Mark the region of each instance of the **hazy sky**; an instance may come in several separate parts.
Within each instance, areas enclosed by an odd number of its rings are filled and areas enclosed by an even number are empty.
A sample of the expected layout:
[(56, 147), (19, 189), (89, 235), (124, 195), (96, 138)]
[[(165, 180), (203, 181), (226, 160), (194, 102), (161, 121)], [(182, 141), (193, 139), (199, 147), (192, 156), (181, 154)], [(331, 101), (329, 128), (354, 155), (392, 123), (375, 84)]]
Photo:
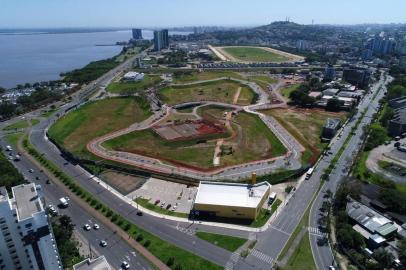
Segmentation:
[(101, 27), (105, 26), (122, 27), (148, 27), (206, 25), (234, 25), (238, 26), (251, 25), (260, 25), (290, 17), (292, 21), (309, 25), (314, 18), (315, 23), (322, 23), (337, 24), (406, 22), (406, 0), (198, 0), (61, 0), (0, 0), (0, 27), (14, 28), (23, 27)]

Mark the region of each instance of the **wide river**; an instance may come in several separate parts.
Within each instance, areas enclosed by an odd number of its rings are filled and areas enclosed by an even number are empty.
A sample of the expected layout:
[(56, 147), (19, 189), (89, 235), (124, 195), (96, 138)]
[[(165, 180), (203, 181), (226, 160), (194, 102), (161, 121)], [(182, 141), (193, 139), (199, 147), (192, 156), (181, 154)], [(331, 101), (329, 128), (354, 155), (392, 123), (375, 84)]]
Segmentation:
[[(24, 33), (4, 34), (0, 33), (0, 86), (8, 88), (14, 87), (18, 84), (31, 83), (59, 79), (59, 73), (82, 67), (92, 61), (104, 59), (111, 57), (121, 52), (121, 46), (96, 46), (96, 44), (114, 44), (118, 41), (128, 41), (131, 37), (131, 30), (124, 30), (122, 31), (79, 33), (47, 34), (33, 33), (22, 34)], [(151, 40), (153, 35), (152, 31), (143, 31), (144, 38)]]

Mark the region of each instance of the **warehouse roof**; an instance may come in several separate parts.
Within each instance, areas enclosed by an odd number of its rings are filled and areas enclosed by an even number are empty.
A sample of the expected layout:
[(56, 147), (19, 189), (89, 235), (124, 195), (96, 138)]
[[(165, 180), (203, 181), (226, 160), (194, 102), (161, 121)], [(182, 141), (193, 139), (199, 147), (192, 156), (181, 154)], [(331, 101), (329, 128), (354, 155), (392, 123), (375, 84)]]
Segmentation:
[(387, 218), (377, 212), (362, 204), (354, 200), (353, 200), (349, 202), (348, 201), (346, 209), (348, 216), (350, 217), (366, 229), (373, 234), (376, 233), (380, 234), (381, 236), (385, 236), (392, 233), (398, 229), (393, 222)]
[(252, 208), (256, 208), (265, 194), (269, 190), (271, 186), (268, 182), (264, 182), (253, 185), (243, 184), (229, 183), (215, 182), (211, 182), (201, 181), (197, 193), (194, 204), (206, 204), (213, 205), (232, 206)]

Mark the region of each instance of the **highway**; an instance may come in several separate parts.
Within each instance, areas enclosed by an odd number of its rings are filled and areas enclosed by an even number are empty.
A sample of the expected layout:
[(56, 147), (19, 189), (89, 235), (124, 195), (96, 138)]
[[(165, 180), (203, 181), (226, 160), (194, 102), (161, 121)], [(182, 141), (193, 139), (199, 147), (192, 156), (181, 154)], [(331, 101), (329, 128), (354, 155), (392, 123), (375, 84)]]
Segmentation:
[[(386, 84), (392, 79), (389, 77), (384, 81), (383, 73), (379, 82), (372, 87), (372, 93), (368, 94), (360, 105), (358, 111), (357, 120), (364, 110), (367, 110), (359, 125), (350, 140), (347, 146), (338, 160), (335, 167), (331, 173), (327, 182), (322, 186), (322, 192), (320, 192), (315, 200), (310, 213), (309, 227), (313, 229), (309, 235), (313, 256), (318, 270), (324, 269), (328, 269), (329, 266), (335, 264), (332, 250), (330, 244), (318, 246), (317, 241), (318, 238), (323, 237), (318, 227), (318, 221), (322, 214), (320, 208), (325, 200), (324, 195), (327, 190), (331, 190), (334, 195), (342, 179), (347, 176), (351, 166), (354, 161), (363, 141), (363, 133), (364, 127), (370, 124), (374, 113), (376, 113), (379, 107), (379, 102), (383, 97), (386, 90)], [(353, 126), (355, 126), (355, 120), (344, 130), (345, 134), (343, 137), (347, 136)], [(378, 91), (379, 92), (374, 99), (374, 94)]]
[[(292, 197), (271, 225), (267, 231), (257, 234), (258, 243), (256, 244), (255, 251), (250, 254), (245, 260), (248, 264), (255, 265), (257, 269), (268, 269), (273, 265), (298, 224), (310, 203), (313, 196), (320, 186), (320, 180), (325, 170), (329, 165), (345, 141), (350, 132), (352, 127), (360, 116), (363, 109), (369, 106), (369, 101), (373, 94), (369, 94), (362, 102), (358, 113), (348, 124), (347, 126), (343, 128), (341, 136), (336, 136), (331, 143), (330, 150), (331, 154), (322, 158), (318, 164), (314, 168), (313, 175), (309, 180), (305, 180), (296, 190)], [(350, 151), (358, 145), (355, 143), (350, 143), (348, 147)], [(236, 269), (247, 269), (242, 265), (237, 265)], [(373, 91), (379, 88), (382, 81), (379, 84), (374, 86)], [(371, 115), (368, 112), (364, 119)], [(337, 172), (338, 176), (341, 173)]]
[[(148, 269), (152, 269), (147, 261), (136, 253), (134, 251), (126, 242), (121, 240), (114, 232), (110, 230), (92, 216), (92, 215), (81, 208), (72, 200), (69, 203), (69, 207), (64, 209), (58, 209), (59, 214), (64, 214), (70, 216), (81, 239), (86, 239), (94, 256), (104, 255), (113, 268), (119, 269), (122, 261), (126, 260), (135, 267), (132, 269), (140, 269), (144, 270)], [(20, 161), (12, 161), (13, 164), (24, 177), (26, 179), (37, 184), (41, 185), (41, 190), (45, 200), (45, 205), (51, 205), (58, 206), (58, 199), (67, 195), (59, 188), (51, 182), (50, 184), (46, 184), (47, 177), (29, 160), (23, 156)], [(89, 231), (85, 231), (82, 226), (86, 223), (90, 225), (97, 223), (101, 228), (97, 230), (92, 229)], [(6, 156), (10, 153), (5, 151), (5, 146), (9, 144), (1, 137), (0, 144)], [(105, 240), (107, 242), (108, 246), (104, 248), (99, 245), (101, 240)], [(31, 168), (35, 171), (32, 173), (28, 172)]]

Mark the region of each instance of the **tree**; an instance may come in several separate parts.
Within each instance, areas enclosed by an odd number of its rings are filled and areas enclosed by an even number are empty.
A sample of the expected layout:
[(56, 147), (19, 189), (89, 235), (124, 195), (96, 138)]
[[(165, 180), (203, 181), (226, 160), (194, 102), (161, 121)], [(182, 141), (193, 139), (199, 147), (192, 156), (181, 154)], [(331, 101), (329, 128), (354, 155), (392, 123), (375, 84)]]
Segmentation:
[(16, 113), (17, 106), (9, 102), (4, 102), (0, 104), (0, 114), (1, 118), (8, 118), (14, 115), (15, 111)]
[(399, 249), (400, 249), (399, 254), (399, 259), (401, 263), (401, 264), (405, 266), (406, 264), (406, 240), (401, 240), (398, 245)]
[(379, 124), (377, 123), (373, 123), (368, 129), (369, 133), (365, 146), (365, 150), (368, 151), (382, 144), (386, 141), (387, 136), (387, 132), (386, 129)]
[(394, 256), (393, 255), (382, 248), (379, 249), (378, 249), (374, 252), (373, 256), (378, 262), (382, 268), (382, 269), (390, 267), (394, 260)]
[(342, 106), (344, 105), (344, 101), (342, 101), (337, 98), (332, 98), (327, 101), (326, 110), (329, 111), (336, 112), (340, 111)]
[(4, 94), (6, 91), (6, 89), (0, 86), (0, 94)]

